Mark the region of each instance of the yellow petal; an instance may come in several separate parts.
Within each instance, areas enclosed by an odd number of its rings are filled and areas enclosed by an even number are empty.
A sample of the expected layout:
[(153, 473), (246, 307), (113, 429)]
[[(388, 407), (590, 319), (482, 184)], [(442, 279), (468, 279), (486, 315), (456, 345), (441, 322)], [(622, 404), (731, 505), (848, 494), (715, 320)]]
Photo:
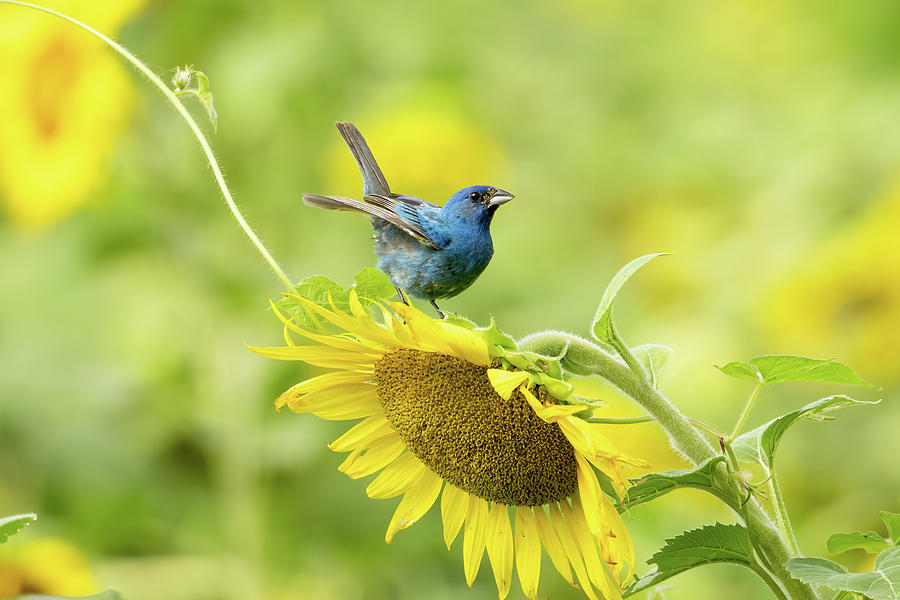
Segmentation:
[(329, 310), (300, 296), (294, 295), (288, 295), (307, 309), (319, 315), (340, 328), (366, 340), (390, 347), (396, 346), (396, 340), (390, 331), (371, 321), (361, 321), (337, 309), (329, 294), (329, 301), (333, 310)]
[(486, 501), (473, 495), (469, 495), (464, 532), (463, 554), (464, 562), (464, 568), (467, 585), (471, 588), (479, 569), (486, 542), (485, 537), (488, 513), (488, 506)]
[(385, 467), (397, 459), (406, 448), (401, 438), (395, 436), (391, 436), (375, 442), (368, 448), (358, 448), (349, 455), (337, 469), (351, 478), (356, 479), (370, 475)]
[(593, 588), (591, 584), (591, 580), (586, 569), (576, 540), (573, 534), (570, 530), (562, 513), (558, 505), (555, 503), (550, 505), (551, 522), (568, 559), (568, 560), (574, 571), (579, 584), (583, 591), (592, 600), (598, 600)]
[(397, 496), (407, 491), (427, 469), (412, 452), (406, 452), (384, 469), (366, 488), (366, 494), (373, 499), (385, 499)]
[[(603, 496), (601, 500), (601, 513), (604, 525), (610, 529), (605, 531), (606, 538), (602, 544), (609, 547), (609, 558), (618, 564), (611, 566), (612, 572), (622, 580), (628, 580), (634, 572), (635, 562), (635, 552), (630, 534), (620, 515), (609, 499)], [(628, 567), (623, 578), (621, 572), (623, 567)]]
[(586, 459), (580, 453), (575, 452), (578, 486), (586, 522), (590, 532), (594, 536), (602, 536), (602, 525), (600, 499), (602, 492), (592, 468)]
[(417, 521), (429, 510), (436, 500), (441, 490), (442, 479), (429, 470), (426, 469), (417, 480), (415, 484), (407, 491), (397, 508), (389, 525), (385, 539), (389, 545), (396, 533), (410, 526)]
[(391, 308), (406, 322), (408, 328), (416, 342), (422, 349), (460, 357), (478, 365), (487, 366), (491, 362), (486, 341), (477, 334), (469, 330), (446, 323), (436, 321), (413, 307), (398, 303), (390, 303)]
[(585, 407), (576, 405), (550, 405), (544, 406), (534, 394), (523, 384), (520, 391), (536, 414), (544, 421), (550, 423), (557, 422), (575, 413), (583, 411)]
[(279, 408), (285, 405), (290, 398), (303, 394), (317, 392), (333, 388), (342, 388), (356, 384), (364, 384), (372, 380), (373, 376), (372, 372), (340, 371), (336, 371), (317, 376), (294, 385), (283, 393), (276, 401), (276, 407)]
[(370, 447), (374, 442), (394, 434), (394, 431), (382, 413), (368, 417), (363, 421), (353, 426), (337, 439), (328, 445), (331, 450), (337, 452), (344, 452), (353, 450), (359, 447)]
[(249, 348), (255, 353), (262, 356), (279, 360), (296, 361), (301, 361), (311, 365), (329, 368), (360, 369), (372, 369), (380, 355), (366, 354), (341, 350), (324, 346), (317, 345), (313, 346), (253, 347)]
[(528, 381), (529, 377), (528, 373), (524, 371), (508, 371), (501, 369), (487, 369), (487, 377), (497, 393), (505, 400), (509, 400), (514, 390), (519, 386)]
[(621, 595), (618, 586), (610, 581), (605, 565), (600, 559), (595, 541), (588, 530), (581, 507), (577, 503), (573, 507), (563, 504), (563, 516), (569, 531), (576, 543), (587, 570), (588, 576), (593, 585), (598, 589), (606, 600), (621, 600)]
[[(537, 600), (541, 560), (541, 544), (534, 515), (531, 507), (520, 506), (516, 508), (515, 529), (515, 556), (518, 575), (523, 592), (529, 600)], [(543, 512), (542, 506), (537, 509)]]
[(320, 418), (328, 420), (346, 420), (362, 418), (383, 413), (383, 408), (372, 387), (367, 386), (352, 393), (336, 394), (332, 392), (306, 395), (294, 401), (289, 401), (288, 406), (292, 411), (300, 413), (311, 413)]
[(576, 587), (566, 553), (558, 536), (554, 529), (554, 525), (550, 520), (543, 507), (538, 506), (533, 508), (533, 513), (539, 534), (541, 542), (556, 569), (569, 584)]
[(499, 594), (499, 600), (504, 600), (508, 594), (510, 590), (513, 561), (513, 540), (508, 513), (508, 506), (496, 502), (491, 509), (488, 520), (486, 545)]
[(270, 300), (270, 306), (278, 318), (289, 330), (309, 339), (331, 347), (352, 352), (359, 352), (378, 353), (383, 352), (383, 348), (379, 348), (378, 346), (360, 341), (352, 340), (342, 336), (317, 334), (307, 331), (297, 325), (281, 312), (275, 303)]
[(446, 482), (444, 487), (441, 502), (441, 508), (443, 524), (443, 532), (444, 540), (449, 550), (459, 531), (465, 519), (468, 502), (468, 494), (464, 491)]

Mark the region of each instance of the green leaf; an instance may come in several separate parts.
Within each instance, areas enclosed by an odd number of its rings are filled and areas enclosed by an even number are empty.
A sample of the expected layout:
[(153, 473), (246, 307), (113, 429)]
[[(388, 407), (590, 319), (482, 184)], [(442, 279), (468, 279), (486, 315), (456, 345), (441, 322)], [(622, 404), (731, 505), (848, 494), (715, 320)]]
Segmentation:
[[(86, 597), (80, 597), (75, 600), (126, 600), (117, 590), (110, 589), (98, 594)], [(27, 594), (29, 595), (18, 596), (13, 600), (74, 600), (70, 597), (43, 595)]]
[(622, 286), (633, 274), (645, 264), (657, 256), (665, 255), (671, 253), (656, 253), (640, 257), (628, 263), (615, 275), (606, 289), (602, 297), (591, 327), (594, 336), (602, 342), (610, 343), (615, 337), (612, 329), (611, 312), (613, 303)]
[(900, 513), (893, 513), (882, 511), (880, 514), (881, 519), (885, 524), (889, 536), (893, 545), (900, 546)]
[(872, 573), (850, 573), (842, 566), (829, 560), (818, 558), (793, 558), (788, 561), (787, 568), (793, 577), (805, 583), (827, 587), (834, 590), (859, 593), (874, 600), (897, 600), (900, 596), (900, 547), (894, 546), (877, 555)]
[(208, 78), (205, 73), (194, 69), (192, 65), (187, 65), (184, 67), (176, 67), (172, 80), (175, 95), (179, 97), (187, 95), (192, 95), (198, 98), (206, 111), (214, 131), (217, 129), (217, 115), (213, 103), (213, 96), (210, 90), (210, 83)]
[(375, 268), (371, 267), (367, 267), (358, 273), (354, 279), (355, 283), (354, 288), (361, 301), (380, 301), (393, 296), (396, 294), (396, 290), (386, 274)]
[(664, 366), (674, 353), (673, 349), (667, 346), (655, 344), (646, 344), (632, 348), (632, 353), (643, 365), (650, 377), (651, 384), (657, 388), (659, 376)]
[(635, 484), (627, 490), (621, 509), (624, 510), (651, 501), (679, 488), (696, 488), (714, 492), (714, 473), (718, 464), (725, 461), (724, 456), (716, 456), (694, 469), (675, 470), (666, 472), (649, 474), (637, 480)]
[(865, 533), (858, 532), (844, 533), (839, 533), (831, 535), (827, 541), (827, 549), (830, 554), (839, 554), (846, 551), (856, 549), (861, 549), (871, 554), (878, 553), (891, 546), (880, 535), (873, 531)]
[(753, 559), (753, 551), (747, 531), (742, 525), (725, 525), (717, 523), (697, 529), (684, 532), (674, 538), (666, 540), (666, 544), (649, 559), (648, 563), (658, 565), (655, 569), (634, 583), (622, 596), (626, 597), (655, 585), (664, 580), (697, 566), (714, 563), (733, 563), (751, 567)]
[(718, 368), (723, 372), (733, 377), (757, 379), (766, 383), (800, 381), (821, 382), (860, 385), (876, 387), (862, 379), (849, 367), (837, 361), (813, 359), (797, 356), (788, 356), (763, 356), (752, 359), (748, 363), (732, 362)]
[(0, 518), (0, 544), (5, 542), (13, 535), (37, 519), (36, 513), (27, 513)]
[(843, 395), (835, 395), (811, 403), (800, 409), (790, 412), (738, 437), (733, 441), (731, 446), (737, 457), (745, 461), (758, 463), (771, 470), (774, 460), (776, 450), (782, 436), (793, 424), (802, 419), (815, 420), (819, 421), (834, 419), (825, 413), (848, 406), (877, 404), (877, 402), (858, 401)]
[[(341, 286), (324, 276), (314, 275), (303, 280), (295, 286), (296, 294), (318, 305), (331, 309), (329, 294), (337, 309), (345, 312), (349, 311), (349, 296)], [(294, 320), (300, 327), (315, 332), (325, 332), (331, 330), (327, 320), (304, 306), (293, 297), (286, 297), (276, 303), (276, 306)]]
[(736, 378), (746, 378), (764, 380), (757, 368), (750, 364), (741, 362), (731, 362), (723, 366), (715, 365), (719, 370), (726, 374)]

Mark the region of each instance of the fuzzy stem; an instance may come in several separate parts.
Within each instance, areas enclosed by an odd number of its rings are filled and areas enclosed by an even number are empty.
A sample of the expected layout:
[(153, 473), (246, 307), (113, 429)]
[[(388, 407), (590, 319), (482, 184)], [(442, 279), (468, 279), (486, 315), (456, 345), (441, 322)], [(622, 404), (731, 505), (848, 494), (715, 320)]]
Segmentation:
[(768, 482), (768, 487), (773, 499), (774, 512), (779, 526), (787, 539), (794, 553), (799, 553), (799, 549), (795, 534), (792, 527), (778, 480), (774, 470), (770, 475)]
[[(549, 356), (560, 357), (563, 367), (576, 375), (599, 375), (617, 387), (645, 409), (664, 428), (674, 447), (698, 465), (716, 456), (714, 449), (681, 412), (657, 390), (641, 380), (622, 362), (600, 347), (584, 339), (569, 333), (550, 331), (530, 335), (519, 342), (520, 348)], [(742, 512), (750, 535), (755, 541), (764, 561), (772, 566), (772, 573), (792, 600), (819, 600), (812, 588), (791, 577), (785, 565), (795, 554), (780, 532), (756, 500), (751, 498), (746, 503)], [(735, 496), (735, 491), (730, 487), (724, 487), (722, 493)], [(743, 499), (735, 498), (738, 506)]]
[(214, 176), (228, 206), (239, 225), (273, 271), (292, 293), (295, 289), (291, 281), (262, 243), (245, 219), (233, 199), (217, 161), (209, 144), (201, 130), (183, 104), (161, 79), (140, 60), (115, 41), (87, 25), (73, 18), (49, 8), (17, 0), (0, 0), (0, 4), (16, 5), (46, 13), (66, 21), (86, 31), (101, 40), (123, 57), (152, 82), (165, 96), (183, 118), (196, 137), (205, 154)]

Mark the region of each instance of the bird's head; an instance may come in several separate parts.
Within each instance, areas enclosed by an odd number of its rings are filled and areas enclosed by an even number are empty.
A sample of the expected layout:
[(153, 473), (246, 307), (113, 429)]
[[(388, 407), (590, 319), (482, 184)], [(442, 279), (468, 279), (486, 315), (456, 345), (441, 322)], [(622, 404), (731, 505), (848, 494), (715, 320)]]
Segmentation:
[(465, 188), (455, 193), (445, 205), (443, 210), (447, 213), (462, 219), (481, 220), (490, 223), (493, 216), (499, 206), (511, 200), (514, 196), (508, 192), (491, 186), (480, 185)]

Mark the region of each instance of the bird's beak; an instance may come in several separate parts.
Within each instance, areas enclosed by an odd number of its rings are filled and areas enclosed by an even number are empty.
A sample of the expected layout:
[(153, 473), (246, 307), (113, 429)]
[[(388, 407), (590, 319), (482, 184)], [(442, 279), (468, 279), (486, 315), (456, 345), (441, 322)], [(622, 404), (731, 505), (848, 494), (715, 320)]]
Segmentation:
[(507, 202), (513, 199), (514, 195), (510, 193), (503, 190), (498, 189), (492, 197), (489, 202), (489, 206), (498, 206)]

